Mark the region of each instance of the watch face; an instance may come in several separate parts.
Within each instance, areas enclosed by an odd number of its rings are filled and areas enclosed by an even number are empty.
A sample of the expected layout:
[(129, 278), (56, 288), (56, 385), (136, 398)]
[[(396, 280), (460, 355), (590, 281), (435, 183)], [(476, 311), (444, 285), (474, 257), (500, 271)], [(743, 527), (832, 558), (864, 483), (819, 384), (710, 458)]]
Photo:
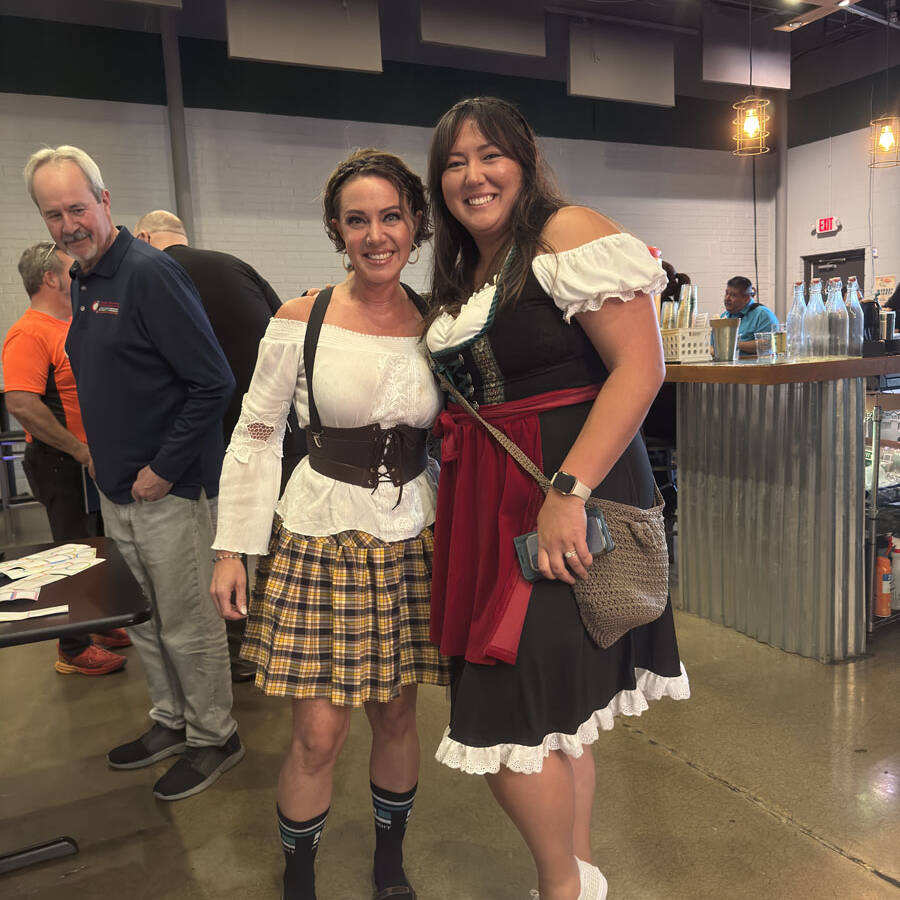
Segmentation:
[(557, 472), (552, 481), (553, 487), (563, 493), (570, 494), (574, 489), (576, 482), (575, 477), (563, 472)]

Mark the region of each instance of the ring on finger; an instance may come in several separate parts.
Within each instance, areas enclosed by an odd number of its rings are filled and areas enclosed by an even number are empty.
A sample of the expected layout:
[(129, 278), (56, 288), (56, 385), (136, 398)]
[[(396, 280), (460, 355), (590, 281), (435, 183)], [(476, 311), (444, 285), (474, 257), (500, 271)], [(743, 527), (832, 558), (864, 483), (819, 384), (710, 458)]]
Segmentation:
[(563, 554), (565, 559), (570, 559), (578, 555), (576, 549), (571, 549)]

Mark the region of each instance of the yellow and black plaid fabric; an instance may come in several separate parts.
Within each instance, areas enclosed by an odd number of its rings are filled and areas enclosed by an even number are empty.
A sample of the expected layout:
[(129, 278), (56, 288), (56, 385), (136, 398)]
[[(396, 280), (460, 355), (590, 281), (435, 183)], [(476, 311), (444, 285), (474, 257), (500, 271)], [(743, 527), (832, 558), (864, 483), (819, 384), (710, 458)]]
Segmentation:
[(410, 541), (385, 542), (358, 530), (321, 537), (305, 537), (291, 533), (277, 521), (267, 556), (260, 558), (241, 655), (257, 665), (256, 685), (268, 695), (326, 699), (337, 706), (359, 706), (367, 701), (386, 702), (398, 696), (401, 685), (420, 683), (443, 685), (449, 684), (449, 663), (429, 641), (430, 590), (433, 538), (430, 526)]

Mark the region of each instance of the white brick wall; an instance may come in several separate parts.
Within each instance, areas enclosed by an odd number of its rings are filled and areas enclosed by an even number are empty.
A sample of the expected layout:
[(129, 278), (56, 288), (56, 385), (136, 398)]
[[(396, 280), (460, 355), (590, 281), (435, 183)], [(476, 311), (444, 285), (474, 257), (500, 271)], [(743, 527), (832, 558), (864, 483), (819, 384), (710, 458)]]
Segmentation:
[[(872, 243), (880, 254), (874, 264), (870, 253), (866, 252), (865, 281), (866, 296), (870, 297), (875, 275), (900, 275), (900, 168), (868, 169), (868, 129), (790, 149), (789, 154), (788, 205), (790, 226), (788, 236), (788, 278), (790, 282), (803, 279), (803, 256), (870, 247), (869, 226), (871, 186)], [(833, 236), (819, 237), (812, 233), (818, 218), (833, 215), (839, 219), (843, 228)]]
[[(195, 209), (196, 245), (236, 253), (260, 270), (284, 300), (296, 295), (302, 288), (341, 278), (340, 261), (321, 229), (320, 192), (332, 168), (351, 149), (362, 146), (382, 146), (400, 154), (420, 173), (424, 173), (430, 129), (412, 127), (207, 110), (187, 110), (187, 124)], [(543, 146), (564, 191), (573, 200), (598, 208), (664, 252), (664, 256), (700, 286), (701, 309), (719, 312), (725, 280), (736, 273), (754, 277), (750, 163), (721, 152), (546, 138)], [(0, 94), (0, 229), (0, 333), (4, 333), (26, 305), (15, 265), (22, 248), (47, 235), (21, 183), (21, 169), (29, 153), (43, 144), (75, 143), (96, 157), (111, 193), (115, 222), (132, 226), (139, 215), (153, 208), (173, 208), (174, 200), (165, 109), (145, 105)], [(759, 256), (761, 299), (772, 303), (771, 159), (759, 164)], [(431, 256), (425, 247), (418, 265), (408, 268), (404, 277), (415, 287), (426, 287)]]

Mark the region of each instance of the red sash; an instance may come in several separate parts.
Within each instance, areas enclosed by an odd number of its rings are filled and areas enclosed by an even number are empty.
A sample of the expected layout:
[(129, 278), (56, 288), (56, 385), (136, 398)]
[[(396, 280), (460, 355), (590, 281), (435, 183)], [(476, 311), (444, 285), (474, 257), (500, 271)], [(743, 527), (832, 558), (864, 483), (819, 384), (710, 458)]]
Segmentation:
[[(522, 577), (512, 539), (535, 529), (537, 515), (543, 503), (543, 493), (531, 476), (524, 472), (490, 434), (458, 405), (451, 402), (435, 423), (434, 434), (442, 439), (442, 462), (438, 493), (431, 605), (430, 638), (446, 656), (463, 656), (472, 663), (493, 664), (498, 660), (514, 664), (532, 585)], [(479, 414), (515, 442), (543, 470), (538, 413), (595, 399), (600, 389), (597, 385), (540, 394), (520, 401), (480, 406)]]

